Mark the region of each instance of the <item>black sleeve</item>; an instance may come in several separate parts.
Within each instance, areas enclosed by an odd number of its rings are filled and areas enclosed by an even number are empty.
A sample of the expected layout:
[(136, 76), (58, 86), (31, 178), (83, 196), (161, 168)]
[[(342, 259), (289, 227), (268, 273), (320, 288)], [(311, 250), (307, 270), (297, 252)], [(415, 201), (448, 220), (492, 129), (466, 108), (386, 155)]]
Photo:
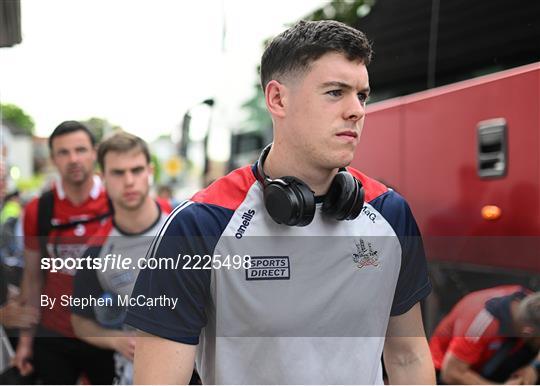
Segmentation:
[(428, 296), (431, 291), (431, 283), (429, 279), (427, 262), (420, 232), (410, 208), (404, 198), (394, 191), (390, 190), (376, 200), (379, 202), (374, 203), (374, 207), (378, 206), (378, 209), (389, 222), (393, 228), (399, 239), (402, 251), (400, 271), (391, 310), (391, 316), (401, 315), (407, 312), (417, 303)]

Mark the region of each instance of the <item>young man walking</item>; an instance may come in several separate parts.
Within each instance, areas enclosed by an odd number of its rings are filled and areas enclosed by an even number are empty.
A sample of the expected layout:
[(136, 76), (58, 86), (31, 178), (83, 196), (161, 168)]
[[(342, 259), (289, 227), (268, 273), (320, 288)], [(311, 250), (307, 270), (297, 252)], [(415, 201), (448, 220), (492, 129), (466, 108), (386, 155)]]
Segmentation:
[[(24, 211), (25, 263), (21, 288), (23, 301), (41, 311), (41, 320), (38, 328), (22, 331), (15, 355), (15, 363), (23, 376), (35, 371), (38, 378), (45, 384), (73, 384), (85, 373), (92, 384), (109, 383), (113, 380), (114, 368), (112, 352), (99, 349), (75, 338), (71, 324), (69, 306), (61, 301), (63, 296), (72, 296), (73, 277), (76, 271), (72, 263), (81, 256), (86, 247), (86, 242), (95, 233), (110, 214), (108, 200), (99, 177), (94, 174), (96, 155), (94, 135), (78, 121), (65, 121), (55, 128), (49, 139), (50, 155), (59, 175), (52, 189), (29, 203)], [(51, 269), (54, 258), (58, 269)]]
[[(92, 259), (90, 266), (79, 270), (75, 278), (73, 298), (82, 300), (79, 304), (72, 307), (72, 323), (77, 337), (97, 347), (115, 350), (116, 374), (116, 384), (132, 384), (132, 364), (135, 345), (134, 333), (123, 325), (127, 303), (140, 268), (153, 238), (165, 222), (166, 215), (150, 196), (153, 169), (147, 144), (140, 138), (125, 132), (119, 132), (101, 143), (98, 150), (98, 162), (103, 173), (104, 185), (113, 205), (114, 213), (107, 221), (89, 243), (90, 248), (84, 254)], [(109, 303), (100, 306), (97, 299), (103, 299)], [(86, 301), (94, 306), (83, 307)], [(106, 264), (108, 259), (115, 262)]]
[[(335, 21), (300, 22), (273, 39), (262, 56), (261, 79), (267, 107), (273, 120), (274, 142), (264, 150), (256, 164), (239, 169), (220, 179), (174, 211), (162, 231), (152, 254), (158, 259), (182, 254), (186, 264), (179, 270), (144, 270), (139, 276), (133, 294), (177, 296), (180, 300), (176, 309), (131, 307), (128, 313), (128, 322), (145, 332), (137, 341), (135, 357), (135, 382), (140, 383), (185, 383), (195, 362), (204, 384), (306, 384), (317, 383), (362, 384), (383, 383), (381, 359), (383, 352), (390, 383), (435, 383), (434, 369), (422, 324), (419, 302), (430, 293), (425, 258), (419, 232), (409, 207), (401, 196), (349, 166), (359, 142), (365, 116), (365, 104), (370, 91), (367, 66), (371, 57), (370, 43), (362, 32)], [(199, 256), (203, 256), (203, 266), (211, 269), (196, 269)]]

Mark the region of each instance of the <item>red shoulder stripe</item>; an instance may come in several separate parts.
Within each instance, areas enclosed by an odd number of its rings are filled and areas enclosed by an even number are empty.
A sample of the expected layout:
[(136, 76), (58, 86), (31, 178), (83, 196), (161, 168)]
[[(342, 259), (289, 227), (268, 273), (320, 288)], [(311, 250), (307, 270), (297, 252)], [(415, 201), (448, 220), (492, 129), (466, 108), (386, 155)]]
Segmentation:
[(361, 182), (364, 188), (365, 197), (364, 198), (365, 202), (370, 202), (381, 195), (388, 191), (388, 189), (385, 185), (378, 181), (365, 175), (354, 168), (348, 167), (347, 170), (356, 178)]
[(195, 194), (191, 199), (191, 201), (216, 205), (227, 209), (236, 210), (244, 200), (248, 191), (256, 180), (250, 165), (235, 170), (227, 175), (217, 180), (209, 186)]

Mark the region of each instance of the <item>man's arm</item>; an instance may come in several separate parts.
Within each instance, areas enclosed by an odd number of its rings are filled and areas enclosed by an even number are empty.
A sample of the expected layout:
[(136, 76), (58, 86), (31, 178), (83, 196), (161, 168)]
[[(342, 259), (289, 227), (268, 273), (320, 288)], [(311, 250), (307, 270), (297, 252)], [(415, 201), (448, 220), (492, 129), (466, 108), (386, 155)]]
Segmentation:
[(472, 370), (470, 364), (458, 358), (450, 352), (447, 352), (443, 360), (441, 371), (441, 377), (444, 382), (448, 384), (493, 384), (493, 382), (483, 377), (478, 373), (476, 371)]
[(24, 254), (25, 268), (24, 266), (21, 288), (21, 297), (23, 302), (28, 305), (38, 308), (40, 308), (40, 297), (44, 284), (44, 274), (41, 269), (41, 259), (40, 252), (28, 249), (25, 249)]
[(101, 326), (93, 320), (76, 314), (72, 314), (71, 319), (72, 325), (76, 336), (80, 339), (88, 343), (101, 348), (115, 350), (130, 360), (133, 361), (135, 347), (135, 338), (130, 332), (105, 328)]
[(408, 311), (401, 315), (390, 317), (384, 349), (383, 356), (390, 384), (435, 384), (435, 372), (421, 317), (420, 304), (418, 303)]
[[(202, 329), (207, 325), (207, 310), (209, 306), (211, 274), (211, 270), (173, 269), (151, 269), (147, 267), (139, 272), (131, 297), (142, 295), (149, 297), (158, 297), (164, 295), (181, 299), (177, 307), (142, 307), (135, 305), (129, 306), (126, 318), (127, 324), (146, 332), (138, 335), (136, 341), (134, 383), (138, 384), (149, 383), (155, 384), (164, 383), (187, 383), (192, 375), (196, 349)], [(231, 210), (192, 202), (178, 208), (167, 221), (168, 225), (163, 227), (147, 255), (147, 259), (159, 259), (177, 255), (181, 250), (183, 255), (213, 255), (216, 244), (232, 215)], [(183, 343), (165, 339), (175, 337)]]
[(528, 385), (531, 384), (537, 384), (540, 379), (540, 350), (537, 355), (533, 361), (527, 365), (522, 367), (514, 372), (508, 380), (507, 382), (518, 381), (522, 384)]
[(0, 305), (0, 325), (10, 328), (19, 328), (23, 329), (30, 328), (36, 325), (39, 319), (39, 315), (36, 309), (33, 307), (21, 305), (17, 299), (10, 299), (4, 304)]
[(134, 384), (188, 384), (193, 372), (196, 346), (176, 342), (151, 335), (140, 331), (136, 339), (136, 344), (134, 366)]
[[(24, 254), (24, 259), (25, 263), (21, 285), (21, 303), (35, 308), (38, 313), (40, 310), (40, 297), (44, 284), (44, 276), (40, 266), (41, 257), (39, 252), (26, 248)], [(29, 362), (33, 355), (33, 340), (35, 332), (33, 327), (25, 330), (21, 330), (20, 338), (17, 347), (15, 356), (13, 360), (14, 365), (17, 367), (23, 376), (30, 374), (33, 370), (32, 366)]]
[[(73, 305), (71, 308), (71, 323), (76, 336), (80, 339), (99, 348), (115, 350), (133, 362), (135, 343), (134, 331), (126, 331), (104, 327), (98, 323), (95, 309), (91, 307), (82, 307)], [(99, 298), (106, 292), (99, 281), (96, 270), (81, 267), (77, 272), (74, 278), (73, 285), (73, 297), (81, 299)], [(96, 246), (92, 245), (81, 255), (91, 257), (92, 261), (100, 256), (102, 246)]]

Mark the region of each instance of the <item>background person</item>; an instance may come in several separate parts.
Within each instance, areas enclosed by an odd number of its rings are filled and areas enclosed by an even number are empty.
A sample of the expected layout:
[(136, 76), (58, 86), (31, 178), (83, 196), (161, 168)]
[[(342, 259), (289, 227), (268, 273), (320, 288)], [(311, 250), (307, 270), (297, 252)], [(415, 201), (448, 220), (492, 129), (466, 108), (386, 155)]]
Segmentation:
[(540, 293), (534, 293), (520, 286), (501, 286), (470, 293), (458, 302), (451, 311), (439, 324), (430, 340), (430, 347), (440, 383), (457, 384), (489, 384), (507, 382), (514, 384), (535, 384), (538, 380), (538, 371), (540, 367), (537, 356), (540, 348)]
[(98, 150), (98, 161), (103, 174), (104, 184), (111, 200), (114, 212), (89, 243), (92, 247), (83, 254), (102, 261), (108, 253), (122, 260), (128, 258), (132, 261), (128, 269), (109, 268), (105, 270), (97, 269), (83, 269), (78, 271), (74, 283), (74, 298), (84, 299), (110, 297), (114, 306), (92, 307), (72, 307), (72, 323), (77, 337), (97, 347), (115, 350), (116, 384), (132, 384), (132, 363), (135, 346), (134, 331), (124, 328), (125, 307), (119, 306), (117, 296), (130, 296), (138, 271), (137, 260), (145, 258), (152, 236), (156, 235), (164, 223), (166, 216), (155, 201), (149, 195), (151, 187), (150, 183), (153, 169), (147, 144), (140, 138), (125, 132), (119, 132), (101, 143)]
[(179, 202), (175, 198), (171, 186), (167, 185), (160, 185), (157, 190), (156, 200), (160, 205), (161, 207), (169, 209), (168, 212), (172, 212), (172, 209), (179, 205)]
[[(6, 195), (0, 214), (0, 263), (11, 266), (22, 267), (24, 244), (22, 238), (22, 233), (21, 214), (23, 208), (18, 190)], [(14, 281), (18, 284), (20, 279), (17, 271), (12, 274)]]
[[(75, 338), (71, 324), (69, 307), (60, 304), (61, 295), (71, 295), (75, 270), (64, 269), (57, 272), (41, 270), (42, 258), (74, 259), (80, 257), (90, 236), (97, 232), (101, 223), (110, 213), (107, 197), (99, 177), (94, 174), (96, 155), (94, 137), (87, 127), (76, 121), (65, 121), (55, 128), (49, 139), (49, 148), (52, 161), (60, 175), (53, 188), (30, 202), (24, 212), (25, 263), (21, 287), (22, 301), (40, 311), (41, 319), (37, 329), (22, 330), (14, 361), (23, 376), (28, 375), (35, 369), (38, 377), (44, 384), (74, 384), (84, 372), (92, 384), (112, 383), (114, 372), (113, 352), (99, 349)], [(53, 307), (40, 307), (41, 295), (45, 295), (50, 299), (57, 299)]]

